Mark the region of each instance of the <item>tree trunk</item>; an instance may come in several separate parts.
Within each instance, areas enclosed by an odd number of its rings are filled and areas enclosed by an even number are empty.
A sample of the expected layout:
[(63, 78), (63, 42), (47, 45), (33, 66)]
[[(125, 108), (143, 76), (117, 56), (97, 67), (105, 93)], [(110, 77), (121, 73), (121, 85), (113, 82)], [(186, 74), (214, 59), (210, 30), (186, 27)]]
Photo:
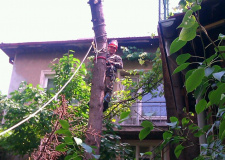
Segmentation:
[[(97, 156), (99, 153), (100, 146), (101, 140), (102, 126), (103, 112), (103, 107), (104, 91), (105, 87), (104, 83), (105, 79), (106, 65), (105, 59), (101, 58), (98, 58), (96, 64), (96, 60), (94, 63), (92, 83), (91, 92), (91, 96), (89, 106), (89, 118), (88, 127), (86, 135), (86, 143), (90, 146), (96, 146), (95, 153)], [(93, 29), (95, 33), (95, 37), (97, 49), (99, 51), (98, 56), (105, 57), (106, 57), (107, 47), (107, 38), (105, 28), (105, 24), (101, 0), (89, 0), (89, 3), (91, 8), (93, 27)], [(87, 153), (86, 155), (86, 159), (91, 159), (92, 155)]]

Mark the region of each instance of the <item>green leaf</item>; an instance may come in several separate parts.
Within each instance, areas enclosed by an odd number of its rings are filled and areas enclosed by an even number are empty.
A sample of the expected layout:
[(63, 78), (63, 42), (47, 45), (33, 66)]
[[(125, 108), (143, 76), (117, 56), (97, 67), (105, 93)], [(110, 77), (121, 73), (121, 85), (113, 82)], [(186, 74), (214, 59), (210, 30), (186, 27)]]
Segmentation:
[(91, 153), (92, 152), (92, 148), (88, 145), (84, 143), (79, 144), (84, 148), (86, 152)]
[(71, 50), (68, 51), (74, 53), (75, 53), (75, 51)]
[(147, 137), (147, 136), (151, 131), (152, 130), (151, 127), (145, 127), (147, 128), (143, 128), (140, 132), (139, 135), (139, 139), (142, 140)]
[(220, 123), (219, 130), (219, 137), (221, 140), (222, 142), (224, 140), (225, 136), (225, 121), (223, 121)]
[(127, 119), (129, 118), (130, 112), (130, 111), (126, 112), (122, 112), (120, 116), (120, 120), (119, 123), (121, 123)]
[(152, 152), (145, 152), (144, 155), (150, 155), (148, 156), (152, 155)]
[(192, 73), (188, 78), (186, 81), (185, 86), (186, 84), (186, 89), (188, 93), (193, 91), (195, 89), (201, 84), (202, 80), (203, 79), (205, 75), (205, 71), (204, 68), (199, 68), (194, 71)]
[(190, 120), (187, 118), (183, 118), (182, 121), (182, 126), (184, 126), (188, 124)]
[(208, 108), (213, 105), (211, 103), (210, 100), (207, 104), (206, 108)]
[(179, 158), (179, 157), (181, 153), (184, 148), (180, 143), (175, 149), (174, 152), (176, 157)]
[(183, 63), (183, 64), (179, 66), (174, 70), (173, 74), (177, 73), (187, 68), (190, 64), (191, 63)]
[[(145, 128), (147, 127), (151, 127), (149, 128), (154, 127), (153, 126), (152, 122), (146, 120), (142, 122), (141, 125), (142, 126)], [(154, 128), (152, 128), (152, 129), (153, 129)]]
[(202, 99), (196, 104), (195, 109), (197, 114), (199, 114), (206, 109), (207, 103), (208, 102), (204, 99)]
[(196, 5), (194, 6), (190, 9), (194, 12), (195, 12), (201, 9), (201, 6), (200, 5)]
[(66, 144), (71, 145), (73, 144), (73, 141), (71, 137), (64, 137), (64, 140)]
[(225, 35), (224, 35), (220, 33), (218, 37), (218, 39), (223, 40), (225, 40)]
[(145, 62), (146, 61), (140, 58), (138, 60), (140, 65), (143, 65)]
[(182, 28), (182, 29), (179, 36), (179, 40), (184, 41), (188, 41), (193, 40), (196, 36), (196, 31), (198, 27), (199, 26), (197, 22), (195, 22), (194, 25), (189, 28)]
[(67, 155), (64, 160), (82, 160), (83, 158), (82, 157), (77, 155), (77, 153), (72, 154), (74, 155)]
[(183, 28), (181, 27), (186, 28), (190, 28), (195, 24), (196, 20), (194, 16), (192, 15), (193, 11), (192, 10), (188, 10), (185, 15), (182, 21), (182, 23), (176, 28)]
[(194, 134), (194, 137), (199, 137), (205, 133), (204, 131), (200, 130)]
[(73, 135), (71, 133), (70, 130), (66, 129), (68, 130), (64, 129), (60, 129), (58, 130), (54, 133), (62, 134), (69, 137)]
[(214, 48), (214, 49), (216, 53), (220, 51), (221, 53), (221, 51), (225, 51), (225, 46), (218, 46)]
[(171, 138), (173, 134), (170, 132), (169, 131), (165, 131), (163, 134), (163, 140), (167, 140)]
[(222, 93), (224, 93), (225, 91), (225, 84), (224, 83), (220, 85), (219, 85), (217, 89), (210, 92), (208, 96), (211, 103), (212, 104), (217, 104), (215, 105), (219, 104), (219, 101), (220, 103)]
[(214, 72), (219, 72), (221, 69), (221, 67), (217, 65), (214, 65), (213, 67), (214, 69), (215, 67)]
[(189, 130), (193, 130), (191, 131), (193, 132), (199, 129), (199, 127), (194, 124), (190, 124), (188, 127)]
[(170, 117), (170, 121), (173, 122), (178, 122), (178, 118), (176, 117)]
[(213, 61), (217, 55), (218, 54), (214, 54), (208, 58), (202, 62), (204, 63), (202, 64), (206, 64), (204, 65), (211, 63), (212, 59)]
[(123, 119), (129, 116), (130, 115), (130, 111), (126, 112), (122, 112), (120, 116), (120, 119)]
[(56, 146), (55, 150), (58, 151), (60, 151), (63, 152), (67, 150), (63, 147), (66, 147), (66, 144), (62, 143), (64, 144), (58, 144), (60, 145)]
[(185, 75), (185, 81), (186, 79), (185, 84), (186, 82), (189, 77), (193, 72), (194, 71), (197, 69), (192, 69), (188, 71), (187, 72)]
[(67, 155), (64, 160), (72, 160), (73, 159), (73, 155)]
[(196, 99), (200, 98), (204, 93), (205, 95), (206, 89), (209, 85), (208, 82), (205, 82), (205, 83), (198, 86), (195, 91), (194, 94), (195, 99)]
[(208, 148), (208, 144), (201, 144), (200, 147), (201, 145), (201, 149), (207, 149)]
[(178, 39), (180, 38), (178, 36), (172, 43), (170, 47), (170, 55), (176, 52), (182, 48), (187, 42), (188, 41), (183, 41)]
[(225, 74), (225, 71), (220, 71), (222, 72), (213, 73), (213, 77), (219, 81), (221, 81), (222, 76)]
[(182, 54), (177, 57), (176, 60), (177, 64), (180, 65), (187, 61), (191, 56), (189, 53), (185, 53), (187, 54)]
[(65, 120), (59, 120), (60, 123), (63, 129), (69, 129), (69, 123)]
[(74, 139), (77, 145), (81, 145), (82, 144), (82, 140), (80, 138), (74, 137)]
[(225, 46), (218, 46), (220, 52), (221, 51), (225, 51)]

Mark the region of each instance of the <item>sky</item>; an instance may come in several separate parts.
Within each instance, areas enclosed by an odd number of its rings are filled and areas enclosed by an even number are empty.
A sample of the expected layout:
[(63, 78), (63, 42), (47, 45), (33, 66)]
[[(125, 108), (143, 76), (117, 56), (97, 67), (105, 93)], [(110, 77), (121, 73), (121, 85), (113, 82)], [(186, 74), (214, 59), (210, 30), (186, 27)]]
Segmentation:
[[(36, 42), (43, 41), (53, 41), (72, 40), (82, 38), (93, 38), (94, 34), (92, 28), (93, 26), (91, 20), (91, 11), (87, 0), (0, 0), (0, 43)], [(144, 36), (150, 36), (152, 33), (157, 34), (158, 13), (158, 0), (103, 0), (103, 8), (106, 26), (107, 37), (121, 37)], [(7, 95), (13, 66), (8, 62), (8, 58), (2, 50), (0, 50), (0, 90), (2, 93)], [(177, 6), (179, 0), (170, 0), (170, 8)]]

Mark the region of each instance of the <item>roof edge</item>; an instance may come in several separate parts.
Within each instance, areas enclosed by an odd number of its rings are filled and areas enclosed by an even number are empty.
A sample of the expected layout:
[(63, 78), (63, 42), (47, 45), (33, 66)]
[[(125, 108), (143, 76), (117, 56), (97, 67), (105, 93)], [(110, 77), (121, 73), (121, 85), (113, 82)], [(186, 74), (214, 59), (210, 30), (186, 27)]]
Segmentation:
[[(11, 43), (1, 43), (0, 46), (1, 49), (11, 47), (16, 47), (14, 48), (21, 46), (40, 45), (55, 44), (59, 44), (76, 43), (85, 43), (92, 42), (93, 40), (93, 38), (79, 38), (81, 39), (71, 40), (55, 41), (43, 41), (31, 42), (27, 42)], [(108, 38), (108, 40), (117, 39), (118, 41), (129, 40), (127, 41), (137, 40), (135, 41), (142, 40), (157, 40), (158, 38), (158, 36), (154, 36), (153, 38), (149, 36), (144, 36), (140, 37), (125, 37), (115, 38), (117, 37), (113, 38)]]

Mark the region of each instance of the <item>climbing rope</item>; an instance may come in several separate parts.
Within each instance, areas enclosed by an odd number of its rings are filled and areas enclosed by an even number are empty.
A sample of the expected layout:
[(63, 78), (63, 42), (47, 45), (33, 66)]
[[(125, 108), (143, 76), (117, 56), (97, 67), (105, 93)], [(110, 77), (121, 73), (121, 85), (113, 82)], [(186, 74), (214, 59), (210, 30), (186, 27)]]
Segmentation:
[[(94, 42), (92, 42), (93, 48), (94, 48), (95, 56), (94, 61), (95, 59), (95, 63), (97, 63), (97, 59), (98, 59), (101, 57), (103, 56), (98, 56), (99, 53), (103, 51), (107, 48), (107, 44), (106, 42), (102, 48), (98, 50), (97, 48), (98, 48), (97, 44), (96, 37), (94, 37)], [(100, 59), (107, 59), (105, 57), (103, 58)], [(106, 34), (102, 35), (100, 36), (106, 36), (104, 35)]]

